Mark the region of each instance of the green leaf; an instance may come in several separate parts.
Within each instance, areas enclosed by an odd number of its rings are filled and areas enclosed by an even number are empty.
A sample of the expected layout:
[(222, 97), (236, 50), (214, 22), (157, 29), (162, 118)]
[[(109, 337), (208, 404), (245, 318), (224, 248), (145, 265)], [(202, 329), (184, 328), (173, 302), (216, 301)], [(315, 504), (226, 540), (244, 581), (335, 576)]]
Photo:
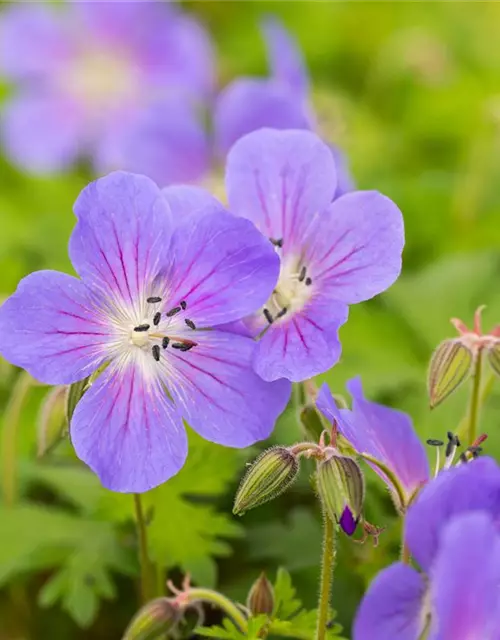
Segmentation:
[(286, 619), (299, 610), (302, 604), (295, 596), (297, 590), (293, 587), (291, 577), (287, 570), (280, 567), (277, 572), (276, 581), (274, 585), (275, 609), (272, 617)]

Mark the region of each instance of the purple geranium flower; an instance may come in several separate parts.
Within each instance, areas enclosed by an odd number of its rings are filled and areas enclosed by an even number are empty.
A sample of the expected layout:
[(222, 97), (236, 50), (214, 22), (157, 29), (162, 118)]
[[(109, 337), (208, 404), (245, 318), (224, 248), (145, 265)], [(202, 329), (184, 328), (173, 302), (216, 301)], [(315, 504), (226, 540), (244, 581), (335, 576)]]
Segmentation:
[(337, 362), (340, 352), (338, 329), (347, 319), (348, 305), (366, 300), (387, 289), (398, 277), (401, 267), (401, 255), (404, 242), (403, 219), (400, 211), (390, 199), (374, 191), (348, 193), (333, 201), (337, 186), (335, 163), (330, 148), (313, 133), (305, 131), (280, 131), (263, 129), (246, 136), (237, 142), (228, 156), (226, 175), (226, 187), (231, 212), (253, 221), (275, 246), (281, 260), (280, 275), (272, 294), (260, 311), (247, 320), (252, 335), (262, 334), (255, 353), (255, 369), (262, 378), (269, 381), (284, 377), (298, 382), (325, 371)]
[[(142, 492), (162, 483), (182, 468), (188, 448), (182, 418), (206, 439), (229, 446), (243, 447), (268, 436), (288, 399), (291, 387), (285, 380), (268, 385), (252, 371), (251, 360), (254, 344), (251, 339), (217, 330), (217, 325), (240, 318), (260, 306), (271, 292), (279, 271), (279, 260), (269, 242), (251, 224), (228, 213), (212, 200), (204, 208), (179, 191), (171, 212), (167, 197), (146, 177), (117, 172), (90, 184), (76, 200), (75, 211), (78, 221), (70, 241), (69, 254), (80, 279), (54, 271), (35, 272), (22, 280), (15, 294), (0, 307), (0, 352), (11, 362), (28, 370), (35, 378), (50, 384), (69, 384), (101, 371), (77, 406), (71, 422), (71, 440), (79, 457), (97, 473), (105, 486), (116, 491)], [(192, 207), (194, 212), (173, 227), (171, 215)]]
[(419, 640), (426, 629), (430, 640), (498, 640), (500, 635), (500, 469), (492, 459), (485, 458), (444, 471), (424, 489), (408, 512), (405, 532), (406, 542), (425, 575), (405, 564), (397, 563), (381, 572), (371, 585), (358, 611), (354, 627), (354, 640)]
[[(214, 126), (216, 146), (220, 155), (224, 156), (236, 141), (246, 134), (264, 127), (279, 129), (316, 129), (316, 119), (310, 101), (310, 84), (307, 69), (300, 50), (294, 39), (282, 25), (274, 18), (269, 18), (263, 22), (262, 29), (267, 49), (271, 72), (269, 78), (239, 78), (226, 87), (219, 96), (214, 113)], [(336, 197), (354, 189), (354, 185), (348, 169), (345, 157), (337, 147), (331, 147), (336, 162), (337, 180)]]
[[(396, 477), (404, 493), (404, 504), (398, 506), (404, 508), (417, 490), (429, 481), (430, 473), (426, 452), (413, 427), (411, 419), (407, 414), (366, 400), (364, 396), (360, 378), (354, 378), (347, 383), (347, 388), (352, 397), (352, 410), (338, 409), (327, 385), (322, 385), (316, 403), (318, 408), (331, 423), (335, 422), (339, 431), (352, 445), (357, 452), (371, 455), (390, 469)], [(371, 465), (393, 491), (394, 487), (389, 478), (376, 465)]]
[(146, 173), (161, 184), (195, 180), (204, 173), (208, 158), (208, 145), (197, 107), (212, 93), (214, 81), (213, 58), (210, 42), (202, 27), (170, 4), (151, 2), (72, 2), (60, 9), (41, 4), (13, 7), (0, 15), (0, 70), (17, 85), (18, 90), (5, 104), (2, 115), (1, 131), (4, 145), (10, 158), (24, 168), (41, 173), (56, 171), (66, 167), (83, 155), (91, 158), (96, 169), (102, 173), (117, 168)]

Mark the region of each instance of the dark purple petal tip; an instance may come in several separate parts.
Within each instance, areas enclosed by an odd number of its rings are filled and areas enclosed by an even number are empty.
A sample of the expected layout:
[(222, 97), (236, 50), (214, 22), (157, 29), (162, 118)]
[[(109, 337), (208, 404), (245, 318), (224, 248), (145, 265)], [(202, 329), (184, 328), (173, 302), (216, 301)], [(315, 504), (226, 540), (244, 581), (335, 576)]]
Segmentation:
[(354, 517), (350, 509), (346, 506), (339, 521), (340, 526), (347, 535), (352, 536), (356, 529), (358, 522)]

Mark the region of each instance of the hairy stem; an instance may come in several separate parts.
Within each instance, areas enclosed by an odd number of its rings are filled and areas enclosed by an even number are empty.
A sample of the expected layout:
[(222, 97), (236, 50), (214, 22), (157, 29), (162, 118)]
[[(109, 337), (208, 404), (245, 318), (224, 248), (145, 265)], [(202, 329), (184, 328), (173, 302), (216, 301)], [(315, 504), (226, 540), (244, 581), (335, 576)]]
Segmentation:
[(184, 593), (189, 602), (204, 602), (212, 604), (216, 606), (229, 616), (242, 632), (246, 634), (247, 628), (247, 622), (245, 617), (241, 611), (233, 602), (223, 595), (213, 590), (200, 588), (191, 588)]
[(321, 566), (321, 570), (320, 589), (318, 605), (318, 615), (316, 635), (316, 640), (324, 640), (326, 634), (329, 612), (330, 599), (333, 574), (333, 568), (335, 557), (335, 524), (325, 513), (324, 518), (323, 551)]
[(481, 384), (482, 362), (482, 352), (479, 351), (475, 360), (472, 382), (472, 387), (469, 406), (468, 417), (468, 421), (467, 438), (468, 446), (472, 446), (477, 436), (477, 429), (479, 421), (479, 416), (481, 405)]
[(136, 519), (136, 523), (138, 539), (139, 553), (139, 559), (141, 571), (141, 600), (144, 605), (155, 596), (154, 591), (152, 565), (149, 559), (146, 526), (141, 498), (140, 494), (133, 494)]

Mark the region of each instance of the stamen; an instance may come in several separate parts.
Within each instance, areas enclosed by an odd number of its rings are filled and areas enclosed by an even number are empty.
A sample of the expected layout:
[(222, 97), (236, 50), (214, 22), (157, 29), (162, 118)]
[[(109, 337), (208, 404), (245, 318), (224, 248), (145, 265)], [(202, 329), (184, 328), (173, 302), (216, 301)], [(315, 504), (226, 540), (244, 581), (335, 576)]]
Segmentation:
[(162, 338), (162, 345), (163, 349), (165, 349), (167, 348), (170, 341), (170, 338), (166, 336)]
[(150, 329), (150, 325), (148, 324), (142, 324), (135, 327), (134, 326), (134, 331), (137, 332), (145, 332), (149, 330)]
[(186, 318), (185, 320), (185, 324), (190, 328), (193, 330), (197, 329), (196, 328), (195, 323), (191, 320)]
[(275, 246), (279, 248), (282, 248), (283, 244), (283, 239), (281, 238), (277, 239), (271, 238), (269, 238), (270, 242)]
[(182, 300), (180, 303), (181, 309), (184, 310), (186, 309), (187, 305), (186, 301)]
[(445, 469), (448, 469), (452, 465), (455, 455), (457, 449), (460, 445), (460, 440), (456, 435), (451, 432), (447, 432), (448, 442), (446, 446), (446, 450), (445, 452), (446, 456), (446, 460), (444, 466)]
[(428, 445), (433, 446), (437, 448), (437, 452), (435, 469), (434, 476), (435, 477), (437, 476), (440, 470), (441, 464), (441, 447), (443, 446), (444, 442), (440, 440), (434, 439), (429, 439), (426, 441)]
[(298, 277), (299, 282), (303, 282), (305, 280), (306, 276), (307, 270), (305, 266), (304, 265), (301, 269), (301, 270)]
[(161, 314), (160, 312), (156, 312), (153, 319), (153, 323), (156, 327), (160, 322), (161, 318)]
[(147, 302), (151, 304), (160, 303), (162, 300), (162, 298), (157, 296), (152, 296), (147, 298)]
[(429, 445), (432, 446), (439, 447), (443, 446), (444, 442), (440, 440), (434, 439), (429, 439), (425, 442)]
[(306, 286), (310, 286), (312, 283), (312, 279), (309, 277), (308, 276), (305, 280), (305, 284)]
[(470, 446), (467, 451), (470, 452), (473, 458), (477, 458), (479, 455), (483, 450), (483, 448), (479, 446)]
[(160, 349), (159, 345), (156, 344), (152, 346), (152, 353), (155, 360), (156, 361), (158, 362), (160, 359)]
[(172, 308), (171, 310), (166, 313), (167, 318), (168, 317), (171, 317), (175, 315), (181, 311), (181, 307), (179, 306)]
[(179, 343), (175, 342), (177, 343), (172, 343), (172, 348), (177, 349), (184, 352), (189, 350), (195, 346), (195, 343), (190, 342), (188, 343)]
[(283, 317), (287, 312), (288, 311), (287, 307), (283, 307), (276, 315), (276, 319)]
[(263, 312), (263, 313), (265, 317), (269, 324), (271, 324), (273, 323), (273, 319), (272, 315), (268, 309), (264, 307)]
[(459, 458), (460, 463), (467, 463), (468, 461), (466, 453), (465, 452), (461, 454)]

